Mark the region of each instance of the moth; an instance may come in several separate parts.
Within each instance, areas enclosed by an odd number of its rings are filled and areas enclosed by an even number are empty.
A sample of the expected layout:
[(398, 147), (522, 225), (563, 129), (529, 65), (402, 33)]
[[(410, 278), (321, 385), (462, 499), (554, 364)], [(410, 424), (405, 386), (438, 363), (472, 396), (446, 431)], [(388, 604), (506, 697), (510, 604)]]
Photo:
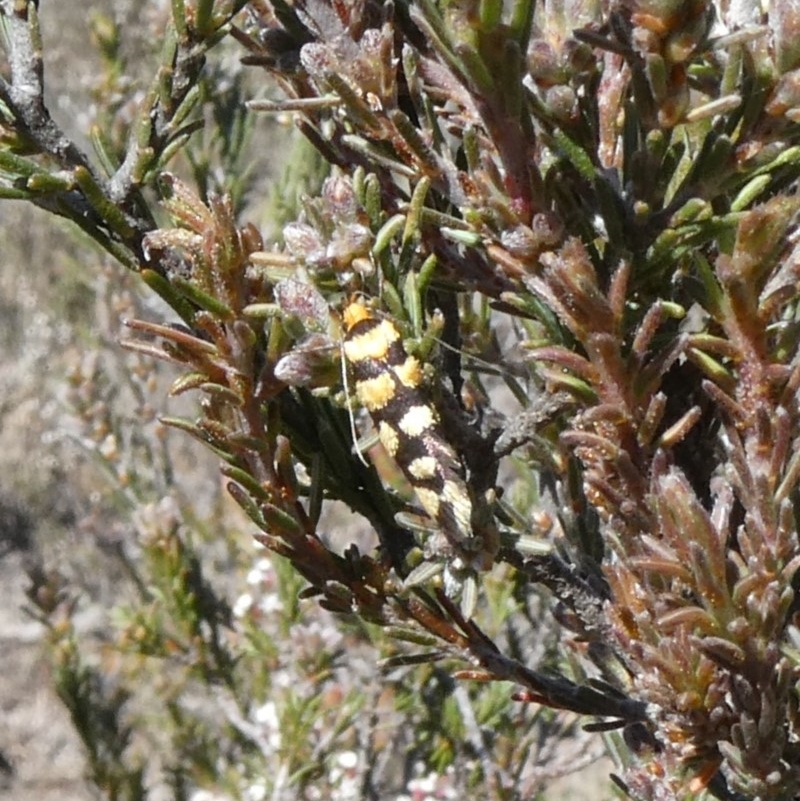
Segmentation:
[(485, 569), (493, 553), (473, 529), (473, 499), (464, 477), (461, 461), (444, 436), (440, 416), (425, 385), (423, 369), (419, 359), (405, 350), (400, 332), (390, 319), (376, 316), (365, 305), (355, 302), (345, 308), (343, 352), (353, 378), (356, 398), (372, 417), (380, 441), (413, 488), (421, 506), (435, 522), (464, 567)]

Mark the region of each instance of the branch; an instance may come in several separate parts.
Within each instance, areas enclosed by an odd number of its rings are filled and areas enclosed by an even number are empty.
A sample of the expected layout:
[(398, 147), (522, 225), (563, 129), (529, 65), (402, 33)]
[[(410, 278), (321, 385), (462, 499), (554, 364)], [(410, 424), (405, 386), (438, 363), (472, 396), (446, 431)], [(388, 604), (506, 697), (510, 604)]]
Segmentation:
[(33, 3), (24, 4), (13, 0), (3, 0), (0, 4), (0, 13), (4, 17), (11, 71), (11, 84), (0, 78), (0, 96), (13, 116), (18, 132), (37, 145), (40, 151), (51, 156), (64, 168), (70, 169), (81, 165), (91, 171), (92, 167), (87, 157), (64, 133), (52, 118), (44, 102), (44, 71), (37, 5)]

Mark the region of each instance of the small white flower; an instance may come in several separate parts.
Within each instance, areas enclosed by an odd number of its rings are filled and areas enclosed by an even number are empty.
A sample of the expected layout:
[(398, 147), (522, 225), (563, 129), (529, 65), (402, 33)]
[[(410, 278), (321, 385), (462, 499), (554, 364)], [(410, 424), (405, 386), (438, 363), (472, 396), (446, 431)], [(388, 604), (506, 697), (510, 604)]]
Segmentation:
[(108, 461), (116, 461), (119, 456), (119, 452), (117, 440), (114, 434), (108, 434), (98, 448), (99, 453)]
[(438, 778), (437, 774), (431, 772), (426, 776), (413, 779), (409, 782), (408, 787), (411, 790), (416, 793), (424, 793), (431, 794), (436, 788)]
[(254, 717), (255, 721), (269, 728), (278, 729), (279, 721), (277, 714), (277, 709), (275, 703), (271, 701), (268, 701), (255, 710)]
[(345, 751), (339, 754), (337, 758), (338, 765), (347, 771), (355, 769), (358, 763), (358, 754), (351, 750), (349, 751)]
[(189, 801), (231, 801), (229, 796), (212, 792), (205, 789), (196, 789), (189, 798)]
[(239, 618), (244, 616), (251, 608), (253, 606), (254, 600), (252, 595), (248, 593), (244, 593), (238, 597), (234, 604), (233, 611), (235, 617)]
[(246, 788), (243, 794), (246, 801), (263, 801), (267, 795), (267, 788), (265, 783), (259, 782)]
[(251, 585), (256, 585), (264, 583), (267, 579), (271, 578), (274, 571), (271, 561), (267, 558), (261, 558), (256, 562), (247, 575), (247, 583)]
[(270, 747), (275, 750), (279, 749), (281, 745), (280, 723), (277, 712), (277, 708), (274, 702), (268, 701), (260, 707), (256, 709), (253, 717), (255, 721), (261, 725), (267, 734), (267, 740)]
[(264, 613), (267, 614), (275, 612), (279, 612), (283, 610), (283, 604), (277, 593), (266, 593), (260, 600), (258, 604), (259, 610)]

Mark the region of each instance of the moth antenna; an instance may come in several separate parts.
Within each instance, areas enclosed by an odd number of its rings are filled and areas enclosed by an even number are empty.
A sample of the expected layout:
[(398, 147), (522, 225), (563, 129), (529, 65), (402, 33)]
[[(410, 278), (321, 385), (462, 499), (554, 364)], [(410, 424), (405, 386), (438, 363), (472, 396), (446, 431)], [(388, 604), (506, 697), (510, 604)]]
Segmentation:
[(355, 423), (352, 402), (352, 396), (350, 391), (347, 370), (347, 361), (344, 352), (343, 341), (340, 345), (341, 356), (340, 361), (341, 365), (343, 386), (345, 394), (349, 422), (354, 451), (358, 458), (365, 467), (370, 467), (358, 445), (359, 439)]
[(486, 374), (502, 377), (505, 375), (518, 376), (524, 373), (521, 367), (513, 363), (505, 363), (502, 368), (464, 350), (450, 344), (438, 337), (433, 337), (434, 341), (439, 345), (445, 349), (458, 354), (463, 358), (483, 368)]

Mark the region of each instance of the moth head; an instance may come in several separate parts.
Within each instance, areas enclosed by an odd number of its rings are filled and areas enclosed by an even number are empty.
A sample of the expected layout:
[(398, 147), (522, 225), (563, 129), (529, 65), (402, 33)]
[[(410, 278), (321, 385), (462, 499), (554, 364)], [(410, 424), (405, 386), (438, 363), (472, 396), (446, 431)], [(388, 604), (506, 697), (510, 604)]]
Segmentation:
[(373, 315), (371, 311), (360, 301), (356, 301), (349, 304), (345, 309), (343, 313), (343, 318), (346, 331), (351, 330), (355, 325), (364, 320), (372, 319)]

